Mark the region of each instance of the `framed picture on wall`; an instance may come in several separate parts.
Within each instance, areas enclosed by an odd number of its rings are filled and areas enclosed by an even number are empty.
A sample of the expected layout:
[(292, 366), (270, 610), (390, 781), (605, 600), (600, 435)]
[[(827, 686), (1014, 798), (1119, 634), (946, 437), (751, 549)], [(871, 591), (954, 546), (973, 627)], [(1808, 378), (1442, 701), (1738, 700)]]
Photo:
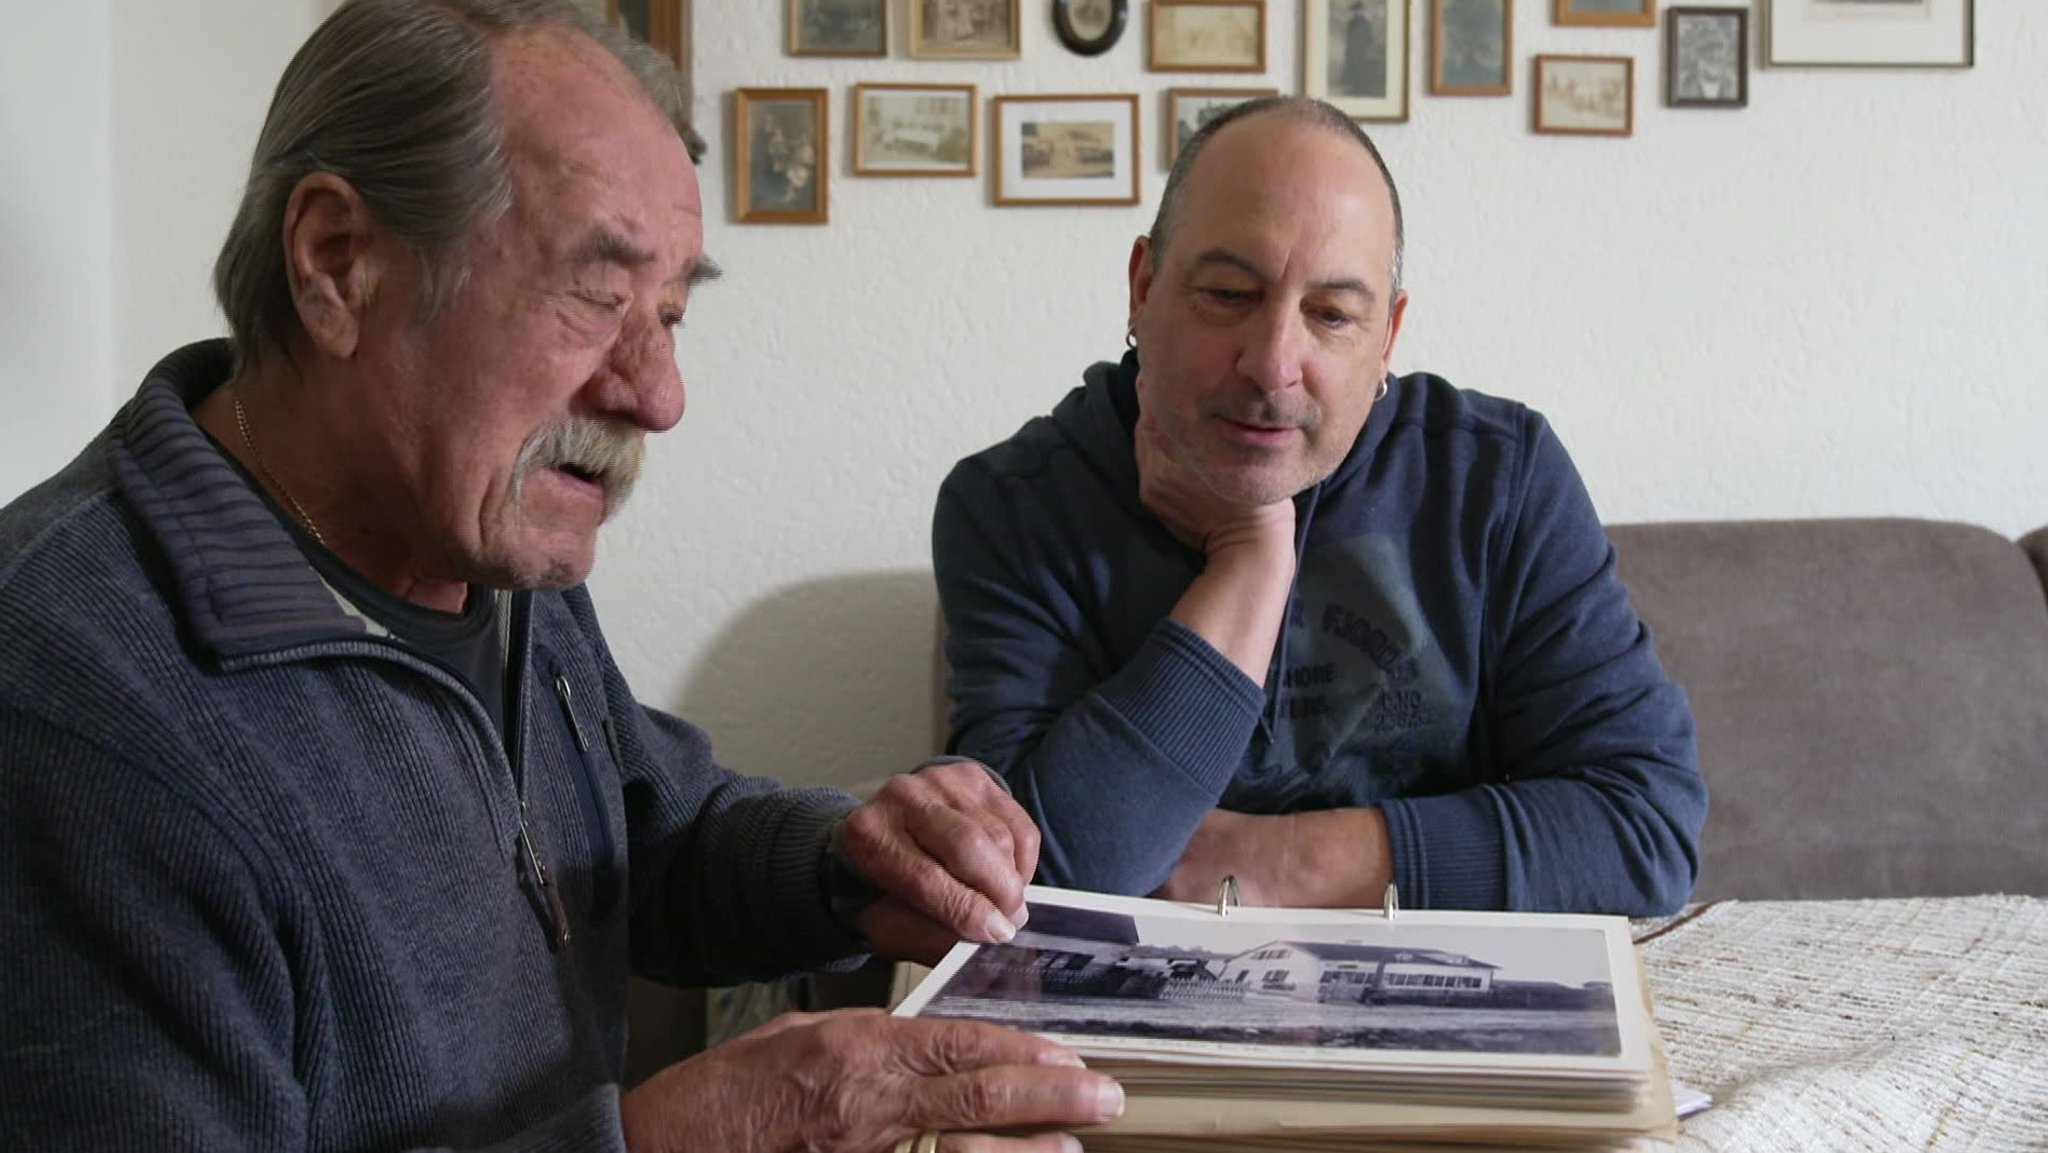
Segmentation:
[(1278, 88), (1172, 88), (1167, 91), (1166, 128), (1162, 135), (1165, 142), (1165, 164), (1169, 169), (1177, 160), (1180, 150), (1190, 138), (1213, 118), (1230, 108), (1251, 100), (1278, 95)]
[(1597, 56), (1540, 55), (1533, 57), (1534, 74), (1533, 127), (1539, 133), (1582, 135), (1628, 136), (1632, 134), (1633, 94), (1633, 59), (1629, 57)]
[(691, 73), (691, 0), (575, 0), (582, 8), (604, 18), (615, 27), (622, 27), (669, 57), (682, 71), (686, 85), (684, 97), (687, 104), (690, 95), (687, 86)]
[(1147, 66), (1150, 71), (1261, 72), (1265, 70), (1266, 45), (1265, 34), (1266, 17), (1264, 0), (1152, 0), (1149, 11)]
[(1411, 0), (1302, 0), (1303, 93), (1327, 101), (1359, 121), (1406, 121), (1408, 117)]
[(735, 91), (733, 128), (736, 217), (740, 222), (823, 223), (828, 219), (829, 141), (827, 130), (827, 93), (826, 89), (745, 88)]
[(888, 53), (888, 0), (786, 0), (787, 53), (793, 56), (881, 57)]
[[(1656, 0), (1553, 0), (1553, 22), (1558, 25), (1654, 27), (1656, 23)], [(1879, 0), (1879, 2), (1895, 2), (1895, 0)]]
[(1121, 38), (1128, 20), (1128, 0), (1053, 0), (1052, 11), (1055, 33), (1065, 47), (1078, 55), (1093, 56), (1103, 54)]
[(902, 84), (858, 84), (853, 91), (854, 173), (867, 176), (972, 176), (977, 172), (978, 140), (977, 89), (971, 85)]
[(1679, 7), (1665, 10), (1665, 102), (1672, 107), (1738, 108), (1746, 106), (1748, 74), (1747, 41), (1747, 10), (1718, 7)]
[(1432, 0), (1430, 92), (1439, 95), (1508, 95), (1511, 90), (1513, 0)]
[(1021, 52), (1020, 9), (1023, 0), (908, 0), (910, 16), (910, 55), (918, 58), (1002, 59), (1019, 57)]
[(1974, 0), (1769, 0), (1763, 11), (1763, 59), (1768, 66), (1966, 68), (1974, 66)]
[(999, 96), (992, 99), (994, 202), (999, 205), (1131, 205), (1139, 202), (1138, 147), (1138, 97), (1134, 94), (1098, 94), (1090, 95)]

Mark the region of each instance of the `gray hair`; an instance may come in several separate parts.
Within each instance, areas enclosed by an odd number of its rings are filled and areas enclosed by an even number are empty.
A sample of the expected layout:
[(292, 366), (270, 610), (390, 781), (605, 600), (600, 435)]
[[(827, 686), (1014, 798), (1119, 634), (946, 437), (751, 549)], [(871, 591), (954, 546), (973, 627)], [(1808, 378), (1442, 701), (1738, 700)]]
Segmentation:
[(1304, 97), (1277, 96), (1258, 99), (1230, 107), (1203, 125), (1182, 147), (1170, 171), (1161, 201), (1149, 232), (1150, 258), (1156, 264), (1181, 216), (1186, 195), (1185, 186), (1194, 163), (1211, 139), (1231, 123), (1270, 112), (1295, 123), (1323, 128), (1357, 142), (1369, 154), (1385, 181), (1392, 205), (1394, 232), (1389, 308), (1401, 289), (1405, 248), (1405, 226), (1399, 193), (1388, 166), (1370, 137), (1346, 113), (1323, 101)]
[(550, 26), (584, 34), (622, 63), (674, 125), (696, 161), (702, 158), (703, 142), (690, 126), (683, 78), (665, 56), (567, 0), (348, 0), (315, 31), (285, 68), (257, 142), (243, 198), (214, 267), (214, 291), (228, 322), (238, 368), (287, 349), (299, 325), (280, 236), (291, 191), (310, 173), (331, 172), (360, 192), (373, 217), (417, 258), (422, 280), (422, 320), (431, 319), (463, 283), (468, 271), (459, 256), (464, 241), (511, 206), (512, 189), (502, 123), (491, 80), (493, 42), (518, 31)]

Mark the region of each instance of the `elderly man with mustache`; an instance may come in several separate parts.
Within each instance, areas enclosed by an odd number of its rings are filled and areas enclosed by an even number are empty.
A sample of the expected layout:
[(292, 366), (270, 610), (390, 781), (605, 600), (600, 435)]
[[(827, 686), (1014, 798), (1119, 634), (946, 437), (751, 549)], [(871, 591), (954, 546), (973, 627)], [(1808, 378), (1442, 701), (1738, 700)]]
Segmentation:
[(622, 1085), (627, 977), (723, 984), (855, 959), (866, 950), (929, 959), (956, 939), (1007, 941), (1021, 917), (1038, 834), (993, 775), (959, 759), (894, 778), (865, 806), (831, 790), (789, 791), (721, 769), (698, 729), (637, 703), (610, 655), (585, 588), (599, 526), (632, 487), (645, 435), (674, 426), (684, 410), (672, 332), (714, 266), (703, 254), (703, 210), (674, 77), (655, 55), (559, 0), (348, 0), (304, 44), (280, 81), (214, 281), (232, 336), (172, 352), (75, 462), (0, 515), (0, 1127), (10, 1148), (49, 1150), (944, 1150), (948, 1153), (1076, 1149), (1067, 1129), (1116, 1115), (1121, 1090), (1051, 1042), (981, 1023), (895, 1020), (872, 1011), (789, 1017), (663, 1071), (629, 1091)]
[(1692, 890), (1706, 802), (1685, 695), (1665, 677), (1614, 569), (1614, 554), (1566, 452), (1543, 419), (1523, 406), (1388, 368), (1406, 310), (1401, 203), (1381, 154), (1349, 118), (1321, 102), (1277, 97), (1236, 107), (1210, 123), (1180, 152), (1151, 230), (1129, 254), (1129, 350), (1119, 363), (1097, 363), (1050, 415), (955, 467), (937, 501), (933, 552), (947, 628), (952, 748), (1001, 769), (1042, 830), (1040, 878), (1059, 885), (1210, 901), (1230, 875), (1249, 904), (1377, 906), (1392, 885), (1401, 901), (1428, 907), (1654, 913), (1675, 910)]

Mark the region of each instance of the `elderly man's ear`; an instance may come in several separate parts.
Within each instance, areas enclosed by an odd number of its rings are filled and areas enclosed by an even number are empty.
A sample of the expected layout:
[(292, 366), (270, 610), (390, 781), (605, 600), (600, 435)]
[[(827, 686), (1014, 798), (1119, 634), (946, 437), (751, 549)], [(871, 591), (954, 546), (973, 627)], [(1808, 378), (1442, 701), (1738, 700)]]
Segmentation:
[(294, 305), (307, 339), (316, 352), (343, 360), (353, 354), (360, 339), (363, 321), (391, 246), (379, 242), (379, 230), (360, 194), (344, 179), (329, 173), (313, 173), (300, 180), (291, 194), (284, 217), (284, 243)]

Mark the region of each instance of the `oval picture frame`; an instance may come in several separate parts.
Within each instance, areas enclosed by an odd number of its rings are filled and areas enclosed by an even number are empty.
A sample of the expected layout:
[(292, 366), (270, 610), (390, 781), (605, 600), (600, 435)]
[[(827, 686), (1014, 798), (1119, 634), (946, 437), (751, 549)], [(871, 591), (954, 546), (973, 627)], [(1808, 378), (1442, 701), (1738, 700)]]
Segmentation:
[[(1078, 55), (1093, 56), (1105, 53), (1119, 40), (1128, 23), (1129, 7), (1128, 0), (1052, 0), (1052, 10), (1055, 32), (1064, 46)], [(1100, 32), (1092, 36), (1086, 35), (1076, 27), (1072, 12), (1077, 3), (1092, 3), (1106, 4), (1109, 9), (1107, 23)]]

